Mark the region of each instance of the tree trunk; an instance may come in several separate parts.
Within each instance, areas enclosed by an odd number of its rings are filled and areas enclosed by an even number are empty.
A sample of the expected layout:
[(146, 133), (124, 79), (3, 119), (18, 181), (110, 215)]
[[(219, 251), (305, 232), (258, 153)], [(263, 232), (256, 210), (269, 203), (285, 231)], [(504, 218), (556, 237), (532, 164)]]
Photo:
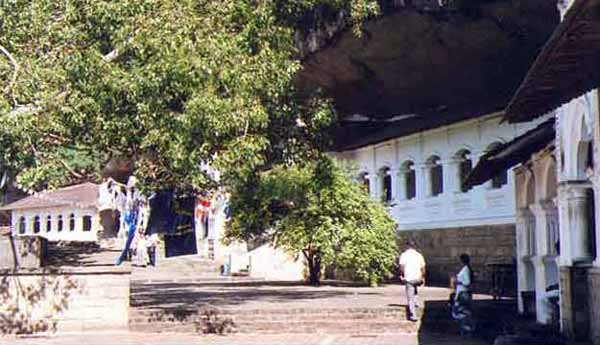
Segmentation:
[(315, 286), (320, 286), (321, 268), (321, 258), (320, 253), (316, 252), (304, 252), (305, 256), (307, 260), (309, 271), (310, 278), (309, 276), (310, 285)]

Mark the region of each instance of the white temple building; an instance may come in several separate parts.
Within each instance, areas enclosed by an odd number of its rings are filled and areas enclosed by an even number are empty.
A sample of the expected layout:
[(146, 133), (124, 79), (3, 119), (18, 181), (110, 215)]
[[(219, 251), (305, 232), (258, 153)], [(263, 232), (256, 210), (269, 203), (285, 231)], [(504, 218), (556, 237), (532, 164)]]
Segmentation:
[[(467, 177), (482, 155), (535, 127), (536, 123), (516, 124), (500, 123), (501, 113), (477, 117), (427, 130), (411, 133), (368, 145), (335, 153), (336, 157), (356, 167), (356, 177), (366, 185), (372, 197), (387, 203), (390, 213), (397, 223), (399, 234), (414, 238), (427, 259), (429, 280), (443, 285), (448, 283), (448, 278), (458, 267), (458, 255), (463, 251), (472, 256), (480, 287), (491, 285), (488, 266), (494, 264), (511, 265), (515, 259), (515, 182), (512, 174), (502, 171), (485, 184), (472, 188), (465, 188), (464, 183)], [(409, 117), (394, 125), (401, 127), (403, 121), (408, 123), (415, 120)]]

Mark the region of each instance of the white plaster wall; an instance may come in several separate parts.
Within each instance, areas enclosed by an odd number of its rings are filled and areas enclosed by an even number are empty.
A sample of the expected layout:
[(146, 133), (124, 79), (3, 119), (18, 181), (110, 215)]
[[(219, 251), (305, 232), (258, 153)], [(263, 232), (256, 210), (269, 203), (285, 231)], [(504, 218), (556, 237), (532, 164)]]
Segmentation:
[[(72, 207), (63, 207), (36, 209), (13, 210), (11, 214), (11, 229), (14, 235), (19, 236), (19, 220), (23, 215), (26, 219), (26, 230), (25, 235), (43, 237), (51, 241), (96, 241), (98, 233), (101, 229), (97, 210), (92, 208), (86, 209), (79, 209)], [(92, 216), (92, 227), (91, 231), (83, 231), (83, 216)], [(40, 216), (40, 233), (34, 233), (34, 220), (36, 216)], [(75, 217), (75, 231), (69, 231), (69, 217), (72, 213)], [(63, 218), (63, 230), (58, 232), (58, 217), (60, 214)], [(47, 228), (47, 217), (49, 214), (52, 218), (50, 232)]]
[[(500, 124), (501, 115), (493, 114), (473, 120), (469, 120), (373, 145), (354, 150), (333, 154), (338, 158), (349, 162), (358, 168), (358, 173), (368, 173), (371, 180), (371, 196), (381, 199), (381, 179), (377, 174), (382, 167), (389, 167), (396, 175), (403, 163), (409, 159), (415, 163), (417, 198), (405, 201), (397, 191), (402, 189), (400, 178), (392, 177), (392, 194), (394, 198), (389, 204), (389, 211), (398, 224), (398, 230), (409, 230), (486, 225), (507, 224), (515, 222), (515, 203), (513, 174), (509, 172), (507, 184), (498, 189), (492, 189), (491, 182), (475, 187), (465, 193), (461, 192), (455, 155), (461, 150), (465, 149), (471, 152), (470, 156), (474, 167), (482, 154), (495, 142), (507, 142), (540, 124), (546, 117), (524, 124)], [(439, 156), (443, 165), (444, 189), (442, 195), (428, 196), (428, 179), (424, 165), (432, 155)]]
[(251, 251), (244, 256), (239, 258), (238, 262), (248, 262), (250, 276), (256, 278), (263, 278), (269, 280), (282, 280), (295, 281), (304, 279), (304, 261), (302, 256), (295, 257), (286, 252), (281, 249), (275, 248), (268, 243)]

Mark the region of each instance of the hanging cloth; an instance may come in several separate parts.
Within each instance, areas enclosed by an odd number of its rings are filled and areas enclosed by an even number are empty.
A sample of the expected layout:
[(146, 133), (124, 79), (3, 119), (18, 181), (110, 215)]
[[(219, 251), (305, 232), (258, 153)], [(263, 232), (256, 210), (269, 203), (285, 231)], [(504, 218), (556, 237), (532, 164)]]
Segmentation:
[(125, 247), (119, 258), (117, 260), (116, 265), (119, 265), (126, 259), (131, 248), (132, 243), (135, 236), (136, 231), (137, 219), (137, 212), (138, 211), (134, 210), (125, 214), (125, 221), (129, 229), (129, 232)]
[(197, 220), (198, 224), (202, 224), (203, 228), (203, 238), (208, 237), (209, 231), (209, 220), (211, 208), (211, 201), (208, 199), (202, 199), (198, 198), (196, 206), (195, 217)]

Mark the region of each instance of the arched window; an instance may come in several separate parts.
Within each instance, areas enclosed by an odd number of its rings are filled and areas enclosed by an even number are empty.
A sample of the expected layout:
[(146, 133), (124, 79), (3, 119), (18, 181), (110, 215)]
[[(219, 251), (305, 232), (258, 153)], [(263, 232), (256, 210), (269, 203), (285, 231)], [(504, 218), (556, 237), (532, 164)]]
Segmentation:
[(62, 215), (58, 215), (57, 224), (57, 231), (59, 232), (63, 231), (64, 225), (63, 221), (63, 217)]
[(26, 232), (26, 218), (23, 216), (19, 218), (19, 223), (18, 227), (20, 235), (21, 234), (25, 234)]
[[(493, 176), (491, 182), (491, 187), (494, 189), (498, 189), (507, 184), (508, 180), (508, 171), (506, 170), (502, 170)], [(488, 152), (492, 150), (496, 149), (502, 145), (500, 142), (495, 142), (491, 144), (490, 144), (487, 149)]]
[(416, 177), (414, 165), (413, 161), (407, 161), (402, 164), (401, 173), (403, 174), (404, 180), (403, 178), (405, 188), (404, 193), (405, 193), (404, 198), (407, 200), (415, 199), (416, 195)]
[(69, 219), (69, 229), (70, 231), (74, 231), (75, 229), (75, 216), (74, 214), (70, 214)]
[(459, 163), (458, 179), (460, 184), (460, 190), (464, 193), (468, 191), (471, 187), (466, 186), (465, 183), (468, 177), (472, 170), (473, 166), (471, 158), (471, 153), (467, 150), (461, 150), (456, 154), (456, 158)]
[(368, 194), (369, 192), (370, 194), (369, 176), (367, 172), (364, 172), (359, 175), (359, 183), (364, 187)]
[(34, 219), (34, 223), (33, 230), (34, 228), (34, 233), (39, 233), (41, 229), (40, 218), (40, 216), (35, 216)]
[(51, 231), (52, 225), (52, 219), (51, 215), (48, 215), (47, 218), (46, 227), (46, 231), (49, 232)]
[(381, 197), (382, 201), (387, 202), (391, 201), (392, 199), (392, 186), (391, 173), (389, 168), (387, 167), (383, 167), (385, 168), (380, 169), (379, 174), (381, 178)]
[(92, 227), (92, 217), (88, 215), (87, 215), (83, 217), (83, 231), (91, 231)]
[(430, 196), (435, 196), (439, 195), (443, 193), (443, 169), (441, 163), (441, 159), (437, 156), (432, 156), (426, 161), (429, 167), (430, 187), (429, 185)]

